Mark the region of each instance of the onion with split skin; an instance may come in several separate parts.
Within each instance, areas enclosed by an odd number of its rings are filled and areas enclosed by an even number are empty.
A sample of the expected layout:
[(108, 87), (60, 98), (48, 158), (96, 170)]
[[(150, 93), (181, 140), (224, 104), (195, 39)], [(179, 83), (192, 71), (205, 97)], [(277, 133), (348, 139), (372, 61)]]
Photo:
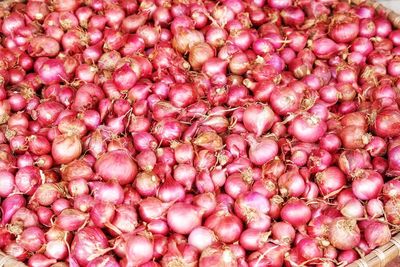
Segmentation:
[(71, 247), (71, 251), (75, 260), (81, 265), (86, 265), (93, 259), (97, 257), (102, 255), (107, 252), (108, 245), (108, 241), (105, 235), (102, 230), (96, 227), (88, 226), (78, 231), (73, 240)]

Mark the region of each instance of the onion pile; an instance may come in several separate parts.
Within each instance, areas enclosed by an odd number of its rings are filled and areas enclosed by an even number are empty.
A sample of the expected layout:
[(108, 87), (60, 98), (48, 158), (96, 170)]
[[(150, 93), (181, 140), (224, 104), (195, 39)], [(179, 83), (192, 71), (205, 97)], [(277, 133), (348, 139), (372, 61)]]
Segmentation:
[(340, 1), (245, 0), (200, 1), (138, 0), (29, 0), (25, 3), (5, 2), (0, 9), (0, 250), (32, 267), (92, 266), (125, 267), (227, 266), (248, 267), (310, 266), (328, 267), (349, 263), (387, 243), (400, 224), (400, 159), (400, 30), (393, 29), (390, 22), (365, 5), (355, 6)]

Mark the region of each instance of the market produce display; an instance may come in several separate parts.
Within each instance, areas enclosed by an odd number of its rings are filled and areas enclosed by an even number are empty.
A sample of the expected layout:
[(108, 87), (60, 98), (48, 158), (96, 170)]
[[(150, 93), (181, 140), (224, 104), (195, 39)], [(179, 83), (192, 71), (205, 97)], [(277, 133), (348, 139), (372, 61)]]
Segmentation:
[(95, 266), (116, 267), (248, 267), (312, 266), (321, 267), (345, 266), (389, 241), (400, 229), (400, 149), (400, 32), (385, 18), (366, 5), (357, 6), (335, 0), (203, 0), (30, 0), (23, 3), (8, 1), (0, 5), (0, 250), (31, 267)]

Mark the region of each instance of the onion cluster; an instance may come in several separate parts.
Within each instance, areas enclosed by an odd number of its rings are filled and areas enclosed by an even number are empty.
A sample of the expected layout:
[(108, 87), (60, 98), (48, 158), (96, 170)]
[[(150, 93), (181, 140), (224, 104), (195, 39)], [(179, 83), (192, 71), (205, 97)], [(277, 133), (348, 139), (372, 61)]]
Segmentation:
[(254, 267), (307, 266), (332, 267), (339, 263), (350, 263), (389, 241), (393, 230), (400, 225), (400, 164), (400, 30), (393, 29), (391, 23), (367, 5), (355, 6), (336, 0), (323, 1), (263, 0), (181, 1), (159, 0), (29, 0), (25, 2), (5, 1), (0, 7), (0, 250), (32, 267), (94, 266), (123, 267), (219, 266)]

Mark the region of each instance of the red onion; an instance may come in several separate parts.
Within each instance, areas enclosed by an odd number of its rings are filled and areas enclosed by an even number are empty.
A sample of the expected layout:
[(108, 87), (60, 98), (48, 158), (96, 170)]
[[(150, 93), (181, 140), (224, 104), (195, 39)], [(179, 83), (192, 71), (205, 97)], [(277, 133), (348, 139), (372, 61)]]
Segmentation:
[(7, 171), (3, 170), (4, 171), (0, 171), (0, 197), (5, 198), (11, 194), (14, 190), (15, 186), (15, 182), (14, 175), (11, 173)]
[(199, 226), (201, 227), (196, 227), (190, 234), (188, 238), (188, 243), (193, 246), (197, 248), (199, 251), (203, 251), (216, 242), (216, 238), (213, 232), (209, 229), (205, 227)]
[(269, 265), (274, 267), (283, 266), (284, 262), (284, 255), (286, 251), (287, 253), (287, 248), (284, 246), (277, 245), (271, 242), (269, 242), (261, 249), (251, 254), (250, 255), (248, 259), (249, 259), (249, 266), (254, 267), (258, 266), (260, 264), (265, 265)]
[(278, 178), (278, 183), (280, 194), (285, 197), (300, 197), (305, 191), (305, 181), (296, 168), (292, 168), (294, 169), (288, 171)]
[[(168, 223), (171, 229), (175, 232), (183, 234), (187, 234), (191, 232), (195, 227), (200, 226), (201, 222), (201, 215), (197, 209), (193, 206), (185, 203), (180, 203), (178, 202), (171, 206), (168, 211), (167, 217)], [(186, 221), (184, 226), (179, 222)]]
[(296, 25), (303, 24), (305, 19), (305, 15), (301, 8), (297, 7), (287, 7), (281, 11), (281, 15), (285, 24), (288, 25), (292, 26)]
[(210, 45), (206, 43), (198, 43), (200, 44), (195, 45), (190, 49), (189, 56), (189, 62), (193, 69), (198, 70), (200, 70), (202, 66), (207, 60), (211, 58), (215, 55), (214, 51)]
[(370, 160), (369, 154), (365, 151), (361, 150), (348, 150), (350, 151), (345, 151), (340, 154), (338, 161), (338, 165), (341, 170), (346, 174), (348, 175), (353, 174), (356, 170), (361, 169), (368, 169), (372, 167)]
[(364, 235), (366, 240), (366, 241), (371, 249), (373, 249), (376, 247), (384, 245), (389, 242), (391, 237), (391, 233), (388, 225), (377, 221), (371, 221), (365, 229)]
[(127, 239), (126, 244), (126, 248), (125, 248), (127, 256), (128, 261), (132, 264), (136, 265), (140, 265), (150, 260), (153, 256), (154, 250), (154, 246), (153, 242), (146, 237), (142, 235), (137, 235), (133, 234), (135, 235), (130, 235)]
[[(249, 135), (248, 137), (248, 141), (250, 145), (249, 152), (249, 158), (252, 163), (256, 165), (262, 165), (268, 162), (274, 158), (278, 153), (278, 147), (276, 142), (270, 139), (266, 138), (263, 139), (259, 141), (256, 140), (253, 136)], [(268, 151), (268, 153), (265, 152)]]
[(137, 213), (135, 209), (127, 205), (121, 205), (116, 208), (116, 209), (114, 217), (112, 221), (112, 225), (113, 225), (122, 232), (124, 233), (128, 233), (133, 231), (137, 225)]
[(240, 219), (227, 211), (221, 210), (210, 215), (205, 221), (204, 226), (214, 231), (216, 236), (221, 242), (228, 243), (232, 243), (238, 241), (243, 228), (242, 223)]
[(355, 247), (359, 244), (360, 240), (360, 230), (357, 225), (356, 220), (352, 219), (347, 219), (343, 217), (338, 218), (334, 219), (329, 228), (329, 240), (332, 245), (337, 248), (343, 250), (347, 250), (351, 249)]
[(346, 15), (348, 14), (342, 13), (338, 13), (334, 18), (334, 22), (332, 26), (331, 27), (329, 35), (331, 36), (333, 40), (340, 43), (341, 42), (345, 43), (354, 40), (357, 36), (359, 32), (358, 18), (357, 20), (356, 18)]
[(10, 255), (16, 259), (20, 261), (23, 261), (27, 259), (28, 255), (27, 251), (21, 246), (14, 241), (11, 242), (5, 246), (4, 251), (6, 254)]
[(236, 198), (242, 193), (249, 190), (250, 186), (250, 182), (252, 181), (251, 177), (247, 177), (238, 173), (235, 173), (227, 177), (224, 187), (226, 193), (231, 196), (231, 197)]
[(79, 229), (86, 223), (89, 218), (88, 214), (83, 213), (80, 211), (72, 209), (64, 209), (59, 215), (55, 221), (55, 225), (66, 231), (75, 231)]
[(43, 232), (39, 227), (34, 226), (24, 229), (24, 230), (20, 236), (18, 242), (22, 247), (28, 251), (33, 252), (35, 252), (39, 250), (44, 245), (45, 241), (45, 236)]
[(40, 170), (36, 168), (31, 166), (26, 166), (28, 167), (20, 168), (18, 171), (15, 176), (15, 184), (19, 191), (25, 194), (33, 195), (36, 190), (38, 187), (41, 180)]
[(351, 199), (345, 203), (341, 209), (341, 211), (342, 215), (348, 218), (355, 218), (353, 219), (361, 218), (364, 216), (365, 212), (364, 208), (362, 204), (359, 200), (355, 199)]
[(49, 206), (55, 202), (60, 196), (60, 194), (59, 190), (55, 185), (48, 183), (39, 186), (36, 191), (33, 198), (34, 199), (41, 205), (45, 206)]
[[(251, 192), (253, 193), (245, 193), (241, 195), (236, 199), (234, 207), (235, 212), (240, 218), (245, 219), (249, 222), (255, 216), (259, 213), (267, 214), (269, 212), (270, 208), (270, 204), (268, 200), (264, 196), (259, 193), (255, 192)], [(250, 209), (251, 211), (248, 210)]]
[(46, 226), (50, 226), (51, 224), (51, 218), (52, 218), (54, 214), (52, 210), (48, 208), (44, 207), (39, 207), (36, 211), (38, 218), (39, 222), (44, 225)]
[(390, 60), (388, 64), (388, 73), (391, 75), (395, 77), (399, 77), (400, 75), (400, 64), (399, 60), (393, 59), (395, 60)]
[(317, 57), (324, 59), (328, 59), (337, 53), (338, 49), (337, 45), (332, 39), (326, 38), (319, 38), (321, 39), (314, 40), (311, 47), (312, 51), (314, 52)]
[(58, 135), (53, 142), (52, 147), (52, 155), (57, 164), (64, 164), (69, 163), (75, 159), (78, 158), (82, 151), (82, 146), (78, 136), (74, 135), (72, 136), (62, 135)]
[(325, 169), (332, 163), (332, 157), (330, 153), (322, 149), (314, 149), (309, 156), (307, 165), (309, 169), (310, 172), (313, 173), (324, 170)]
[(57, 260), (55, 259), (51, 259), (47, 257), (42, 254), (34, 254), (36, 255), (32, 255), (28, 262), (29, 266), (36, 267), (43, 266), (47, 267), (48, 266), (55, 266), (53, 265), (57, 263)]
[(377, 114), (377, 116), (375, 122), (373, 126), (376, 134), (381, 137), (391, 137), (399, 135), (398, 131), (398, 127), (396, 127), (396, 122), (398, 118), (397, 118), (400, 114), (397, 110), (385, 110)]
[(353, 192), (355, 196), (359, 199), (364, 200), (369, 200), (377, 197), (380, 193), (382, 189), (383, 185), (383, 180), (381, 175), (377, 172), (370, 170), (365, 170), (360, 173), (361, 174), (356, 174), (356, 177), (352, 184)]
[(284, 222), (278, 222), (274, 224), (273, 224), (271, 229), (272, 235), (273, 238), (282, 242), (282, 243), (291, 244), (295, 237), (296, 232), (292, 225), (288, 223)]
[(60, 46), (58, 41), (50, 37), (42, 36), (37, 36), (32, 39), (29, 45), (28, 50), (29, 55), (33, 57), (52, 57), (56, 56), (59, 52), (60, 50)]
[(237, 259), (230, 248), (228, 247), (221, 246), (217, 244), (209, 247), (204, 250), (201, 254), (199, 261), (199, 266), (207, 266), (211, 264), (217, 264), (218, 266), (225, 267), (232, 266), (237, 266)]
[(297, 116), (291, 123), (288, 130), (294, 136), (298, 139), (303, 142), (315, 142), (319, 140), (325, 133), (327, 127), (326, 123), (317, 117), (308, 113), (301, 116)]
[(308, 238), (306, 237), (301, 240), (296, 246), (301, 257), (308, 260), (322, 257), (323, 253), (321, 246), (318, 243), (318, 241), (312, 238)]
[(7, 35), (10, 35), (19, 28), (23, 27), (25, 24), (23, 14), (22, 14), (18, 12), (13, 12), (6, 18), (5, 18), (2, 24), (2, 32)]
[(279, 9), (287, 8), (291, 6), (292, 5), (292, 1), (290, 0), (279, 1), (277, 0), (268, 0), (268, 5), (274, 8)]
[(191, 166), (187, 164), (180, 164), (174, 169), (174, 173), (173, 175), (174, 179), (182, 185), (186, 187), (187, 189), (191, 188), (196, 176), (196, 170)]
[(330, 216), (324, 215), (319, 215), (312, 219), (309, 223), (307, 227), (307, 232), (310, 237), (328, 237), (329, 231), (329, 226), (333, 220), (334, 218)]
[(220, 4), (210, 1), (188, 3), (164, 0), (119, 1), (29, 0), (24, 3), (4, 4), (0, 10), (0, 34), (3, 38), (0, 49), (0, 184), (1, 209), (0, 250), (29, 266), (138, 266), (147, 267), (174, 266), (244, 266), (248, 267), (310, 265), (332, 267), (337, 263), (348, 264), (391, 240), (393, 225), (400, 225), (399, 199), (400, 193), (400, 154), (398, 91), (400, 71), (400, 36), (389, 20), (369, 6), (334, 1), (250, 0), (223, 0)]
[(254, 105), (249, 106), (245, 111), (243, 115), (243, 121), (245, 128), (259, 136), (262, 134), (266, 131), (270, 129), (273, 123), (273, 118), (274, 114), (272, 110), (267, 106), (263, 106), (258, 104), (254, 104)]
[(140, 217), (145, 221), (150, 221), (152, 220), (161, 218), (165, 213), (171, 205), (171, 204), (161, 202), (158, 198), (150, 197), (148, 197), (141, 201), (138, 209)]
[(382, 216), (384, 211), (383, 204), (379, 199), (372, 199), (368, 201), (366, 208), (366, 210), (369, 216), (370, 216), (373, 218), (377, 218)]
[(65, 243), (66, 242), (61, 239), (57, 240), (49, 240), (46, 245), (45, 257), (46, 256), (50, 258), (59, 259), (61, 260), (66, 258), (68, 254), (68, 249)]
[(316, 174), (316, 182), (321, 192), (324, 196), (332, 196), (336, 194), (345, 186), (346, 182), (346, 178), (342, 171), (338, 168), (333, 166), (329, 167), (321, 172)]
[(296, 227), (298, 227), (307, 223), (311, 218), (311, 211), (310, 209), (303, 200), (292, 198), (284, 205), (281, 211), (281, 215), (282, 219), (286, 221), (292, 225)]
[(384, 18), (380, 17), (381, 18), (377, 18), (374, 22), (376, 26), (376, 35), (380, 37), (385, 37), (389, 35), (392, 31), (392, 26), (389, 20), (388, 20)]
[(73, 241), (72, 240), (71, 252), (75, 260), (80, 264), (85, 265), (92, 260), (94, 255), (101, 255), (105, 252), (108, 246), (106, 237), (100, 229), (95, 227), (90, 226), (84, 228), (77, 232)]
[(301, 94), (299, 94), (293, 90), (289, 87), (286, 88), (278, 89), (273, 90), (270, 96), (271, 106), (274, 111), (275, 112), (280, 115), (287, 115), (288, 113), (296, 111), (300, 106), (301, 98)]
[[(115, 150), (105, 154), (96, 161), (95, 168), (96, 171), (103, 179), (108, 180), (116, 179), (122, 186), (133, 181), (137, 173), (137, 166), (132, 160), (129, 155), (127, 151), (121, 150)], [(118, 168), (114, 167), (118, 165)]]
[(244, 249), (252, 251), (256, 250), (262, 247), (266, 241), (269, 235), (269, 233), (264, 233), (258, 230), (252, 229), (248, 229), (244, 230), (240, 238), (240, 244)]
[(387, 218), (388, 221), (393, 224), (397, 224), (396, 225), (400, 223), (400, 215), (398, 211), (398, 206), (399, 204), (398, 199), (394, 198), (387, 201), (384, 206), (384, 210), (386, 214)]

